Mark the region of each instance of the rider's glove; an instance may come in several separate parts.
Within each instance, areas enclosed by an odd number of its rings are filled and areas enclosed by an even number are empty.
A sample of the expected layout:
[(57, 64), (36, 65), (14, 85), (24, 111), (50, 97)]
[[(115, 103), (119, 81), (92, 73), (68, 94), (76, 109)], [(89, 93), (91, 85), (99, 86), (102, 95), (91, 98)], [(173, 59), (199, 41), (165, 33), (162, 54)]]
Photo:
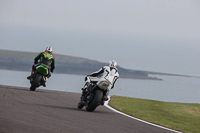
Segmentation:
[(86, 75), (85, 80), (86, 81), (88, 77)]
[(87, 75), (85, 78), (85, 82), (89, 82), (90, 84), (90, 79)]

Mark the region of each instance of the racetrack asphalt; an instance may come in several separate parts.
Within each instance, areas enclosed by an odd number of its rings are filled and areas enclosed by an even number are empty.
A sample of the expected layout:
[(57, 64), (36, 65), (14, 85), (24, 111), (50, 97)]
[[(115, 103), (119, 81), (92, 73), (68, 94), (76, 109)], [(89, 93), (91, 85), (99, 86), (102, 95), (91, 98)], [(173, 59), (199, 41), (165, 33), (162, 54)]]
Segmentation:
[(144, 123), (127, 117), (117, 113), (109, 109), (104, 106), (98, 106), (94, 112), (87, 112), (84, 107), (82, 110), (77, 109), (77, 104), (81, 95), (80, 93), (65, 92), (40, 89), (36, 89), (36, 91), (30, 91), (29, 88), (12, 86), (0, 85), (0, 133), (172, 133), (172, 131), (167, 130)]

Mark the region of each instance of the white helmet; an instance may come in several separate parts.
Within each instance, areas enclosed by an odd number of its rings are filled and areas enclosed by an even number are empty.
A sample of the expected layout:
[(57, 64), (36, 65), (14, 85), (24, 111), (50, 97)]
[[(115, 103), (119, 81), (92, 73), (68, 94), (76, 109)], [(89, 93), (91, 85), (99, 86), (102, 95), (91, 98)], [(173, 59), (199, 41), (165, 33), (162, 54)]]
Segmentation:
[(109, 66), (112, 67), (117, 67), (117, 62), (114, 60), (110, 61), (109, 62)]
[(53, 53), (53, 48), (51, 47), (47, 47), (45, 50), (45, 52), (52, 53)]

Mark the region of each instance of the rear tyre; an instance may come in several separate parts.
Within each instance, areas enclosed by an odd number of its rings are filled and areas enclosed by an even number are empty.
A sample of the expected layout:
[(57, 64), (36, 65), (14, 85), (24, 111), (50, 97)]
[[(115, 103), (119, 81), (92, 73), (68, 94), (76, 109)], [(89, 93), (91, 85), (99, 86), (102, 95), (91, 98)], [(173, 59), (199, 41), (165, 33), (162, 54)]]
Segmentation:
[(36, 87), (38, 87), (41, 79), (42, 77), (42, 75), (38, 74), (37, 74), (35, 78), (34, 79), (34, 80), (31, 85), (30, 89), (31, 91), (35, 91)]
[(94, 96), (92, 100), (86, 108), (87, 111), (92, 112), (95, 110), (98, 105), (100, 105), (102, 97), (103, 97), (103, 92), (100, 90), (96, 90), (95, 96)]

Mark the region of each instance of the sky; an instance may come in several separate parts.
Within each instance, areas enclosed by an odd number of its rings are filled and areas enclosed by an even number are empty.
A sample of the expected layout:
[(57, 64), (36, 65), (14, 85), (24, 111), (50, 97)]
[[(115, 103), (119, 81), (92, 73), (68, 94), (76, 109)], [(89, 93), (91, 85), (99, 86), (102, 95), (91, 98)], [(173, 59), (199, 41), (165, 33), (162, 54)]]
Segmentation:
[(151, 71), (198, 76), (200, 75), (200, 63), (199, 59), (200, 55), (200, 0), (111, 0), (0, 0), (0, 49), (34, 52), (41, 52), (48, 46), (53, 46), (54, 53), (81, 57), (96, 60), (102, 62), (107, 62), (112, 59), (116, 60), (121, 67), (130, 69)]

